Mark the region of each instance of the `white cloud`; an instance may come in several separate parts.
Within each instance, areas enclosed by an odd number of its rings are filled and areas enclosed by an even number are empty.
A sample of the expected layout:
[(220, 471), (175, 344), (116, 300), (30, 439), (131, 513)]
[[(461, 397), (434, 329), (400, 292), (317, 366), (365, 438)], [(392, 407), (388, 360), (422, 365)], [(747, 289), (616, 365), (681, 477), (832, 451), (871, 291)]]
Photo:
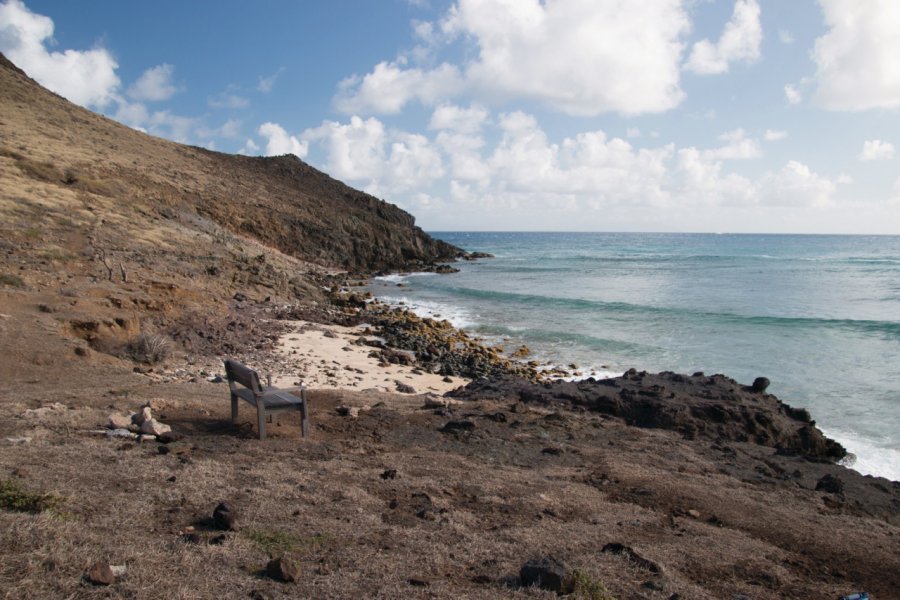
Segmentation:
[(249, 155), (254, 155), (259, 152), (260, 148), (253, 139), (247, 138), (244, 145), (238, 152), (238, 154)]
[(192, 140), (192, 136), (196, 129), (201, 126), (200, 120), (195, 118), (176, 115), (167, 110), (154, 112), (147, 120), (146, 128), (149, 133), (181, 143), (190, 143)]
[(339, 90), (334, 102), (336, 109), (345, 113), (353, 113), (371, 111), (381, 114), (397, 114), (411, 99), (416, 99), (426, 105), (432, 105), (443, 99), (454, 97), (462, 91), (462, 80), (457, 67), (445, 63), (432, 70), (424, 70), (417, 68), (406, 69), (402, 64), (395, 62), (381, 62), (368, 74), (363, 77), (353, 76), (342, 81), (339, 85)]
[(863, 149), (859, 156), (859, 160), (866, 161), (883, 160), (892, 159), (895, 154), (895, 148), (892, 143), (879, 140), (868, 140), (864, 142)]
[(365, 120), (357, 116), (353, 116), (348, 124), (325, 120), (318, 128), (306, 130), (302, 136), (304, 140), (320, 142), (324, 147), (327, 155), (326, 170), (336, 178), (358, 181), (377, 181), (383, 172), (385, 157), (385, 131), (383, 123), (373, 117)]
[(512, 97), (534, 100), (562, 112), (575, 115), (595, 115), (610, 111), (631, 114), (663, 112), (676, 106), (684, 96), (679, 85), (679, 65), (683, 48), (681, 37), (691, 26), (681, 0), (654, 0), (649, 8), (646, 3), (598, 2), (591, 0), (559, 0), (543, 3), (538, 0), (457, 0), (440, 23), (444, 44), (459, 38), (477, 48), (460, 66), (445, 62), (435, 69), (406, 68), (402, 61), (380, 63), (367, 76), (350, 78), (342, 82), (334, 105), (345, 112), (397, 113), (408, 101), (417, 100), (429, 106), (466, 92), (484, 102), (499, 102)]
[(775, 206), (807, 206), (822, 207), (830, 205), (836, 187), (834, 182), (811, 171), (808, 166), (797, 161), (791, 160), (779, 172), (767, 174), (762, 181), (759, 192), (760, 198), (763, 204)]
[(479, 131), (487, 119), (488, 111), (481, 106), (473, 105), (468, 108), (462, 108), (455, 105), (446, 104), (438, 107), (433, 112), (428, 128), (440, 130), (451, 130), (462, 133), (473, 133)]
[(626, 137), (631, 138), (641, 138), (642, 134), (640, 129), (635, 127), (630, 127), (626, 129)]
[(0, 6), (0, 51), (42, 85), (75, 103), (85, 106), (103, 107), (109, 105), (114, 99), (121, 82), (115, 72), (119, 65), (106, 49), (99, 47), (84, 51), (68, 50), (61, 52), (49, 52), (45, 45), (52, 41), (54, 25), (50, 18), (32, 12), (19, 0), (9, 0)]
[(250, 101), (246, 98), (233, 93), (223, 92), (223, 93), (208, 99), (208, 104), (211, 108), (222, 109), (242, 109), (250, 106)]
[(128, 96), (139, 101), (161, 101), (169, 99), (178, 92), (178, 88), (173, 81), (174, 67), (169, 64), (161, 64), (145, 71), (127, 90)]
[(825, 35), (817, 39), (811, 56), (817, 65), (815, 99), (818, 105), (831, 110), (864, 110), (876, 108), (900, 108), (900, 69), (896, 60), (900, 53), (900, 3), (895, 0), (819, 0), (828, 30)]
[(285, 129), (276, 123), (266, 122), (259, 127), (258, 134), (268, 139), (264, 154), (268, 156), (274, 156), (288, 154), (292, 154), (300, 158), (306, 157), (308, 150), (308, 142), (299, 140), (297, 137), (289, 135)]
[(802, 96), (800, 92), (795, 85), (791, 84), (784, 85), (785, 96), (789, 104), (794, 105), (799, 104), (802, 100)]
[(281, 67), (273, 74), (267, 77), (260, 76), (258, 79), (257, 90), (263, 93), (270, 93), (274, 87), (277, 80), (284, 71), (284, 67)]
[(387, 165), (388, 173), (387, 184), (390, 190), (396, 192), (411, 189), (418, 189), (429, 185), (434, 181), (444, 176), (445, 173), (440, 155), (437, 150), (433, 148), (427, 138), (421, 135), (407, 134), (399, 134), (397, 140), (391, 144), (391, 150)]
[(724, 133), (718, 138), (728, 143), (724, 146), (703, 152), (704, 157), (712, 161), (726, 159), (748, 159), (759, 158), (762, 154), (759, 144), (756, 140), (749, 138), (744, 130), (740, 128), (729, 132)]
[(779, 29), (778, 33), (779, 39), (783, 44), (789, 45), (794, 43), (795, 39), (790, 31), (783, 29)]
[(779, 141), (787, 138), (787, 132), (780, 130), (766, 130), (764, 133), (764, 139), (767, 141)]
[(718, 42), (713, 43), (705, 39), (694, 44), (690, 56), (685, 65), (687, 70), (700, 74), (718, 74), (728, 72), (731, 63), (739, 61), (749, 63), (756, 61), (760, 55), (760, 45), (762, 38), (762, 30), (760, 22), (760, 8), (757, 0), (737, 0), (731, 19), (726, 25)]

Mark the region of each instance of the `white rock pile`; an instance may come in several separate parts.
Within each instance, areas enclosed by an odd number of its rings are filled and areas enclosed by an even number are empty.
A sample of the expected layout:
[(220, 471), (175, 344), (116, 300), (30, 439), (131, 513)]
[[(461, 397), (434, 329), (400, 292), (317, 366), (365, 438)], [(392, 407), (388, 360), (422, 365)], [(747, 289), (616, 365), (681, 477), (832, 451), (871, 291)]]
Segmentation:
[(157, 437), (172, 432), (171, 426), (163, 423), (153, 417), (151, 405), (142, 406), (139, 412), (133, 412), (128, 415), (114, 413), (109, 415), (106, 436), (113, 438), (135, 439), (139, 442), (150, 441), (155, 441)]

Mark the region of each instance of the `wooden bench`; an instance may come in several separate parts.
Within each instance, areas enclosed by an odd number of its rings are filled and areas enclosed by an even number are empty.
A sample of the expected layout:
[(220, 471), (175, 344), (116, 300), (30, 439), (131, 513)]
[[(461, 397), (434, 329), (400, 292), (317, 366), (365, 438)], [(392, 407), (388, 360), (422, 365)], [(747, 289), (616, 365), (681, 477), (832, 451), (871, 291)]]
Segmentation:
[(303, 387), (276, 388), (271, 386), (271, 377), (267, 378), (267, 386), (263, 389), (257, 372), (234, 360), (226, 359), (224, 364), (230, 390), (231, 404), (231, 415), (232, 423), (236, 422), (238, 415), (238, 398), (242, 399), (256, 407), (257, 412), (259, 439), (263, 440), (266, 436), (265, 429), (266, 418), (273, 413), (282, 411), (297, 410), (301, 412), (301, 422), (302, 436), (307, 438), (309, 427), (307, 401), (307, 389)]

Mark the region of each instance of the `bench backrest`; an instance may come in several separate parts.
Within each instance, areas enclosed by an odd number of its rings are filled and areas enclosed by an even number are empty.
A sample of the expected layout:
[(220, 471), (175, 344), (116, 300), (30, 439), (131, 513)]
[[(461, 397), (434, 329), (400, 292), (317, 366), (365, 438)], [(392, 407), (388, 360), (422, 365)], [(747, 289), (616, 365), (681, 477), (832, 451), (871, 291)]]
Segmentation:
[(230, 359), (224, 360), (226, 373), (230, 386), (234, 383), (238, 383), (257, 394), (262, 392), (260, 381), (257, 372), (238, 362)]

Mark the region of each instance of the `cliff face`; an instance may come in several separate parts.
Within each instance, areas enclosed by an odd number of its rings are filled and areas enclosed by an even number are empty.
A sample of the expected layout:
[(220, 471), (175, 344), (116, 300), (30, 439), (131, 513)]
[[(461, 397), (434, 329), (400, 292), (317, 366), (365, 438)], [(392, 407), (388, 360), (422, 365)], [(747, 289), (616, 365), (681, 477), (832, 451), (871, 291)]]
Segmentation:
[[(461, 252), (456, 248), (431, 238), (415, 225), (413, 217), (397, 207), (340, 183), (291, 155), (271, 158), (228, 155), (154, 138), (76, 106), (41, 87), (0, 54), (0, 156), (15, 161), (24, 174), (43, 183), (80, 193), (85, 203), (112, 215), (126, 216), (136, 210), (191, 225), (191, 221), (207, 219), (228, 231), (249, 237), (290, 256), (324, 266), (363, 271), (409, 268), (455, 257)], [(97, 195), (113, 201), (94, 201)]]

